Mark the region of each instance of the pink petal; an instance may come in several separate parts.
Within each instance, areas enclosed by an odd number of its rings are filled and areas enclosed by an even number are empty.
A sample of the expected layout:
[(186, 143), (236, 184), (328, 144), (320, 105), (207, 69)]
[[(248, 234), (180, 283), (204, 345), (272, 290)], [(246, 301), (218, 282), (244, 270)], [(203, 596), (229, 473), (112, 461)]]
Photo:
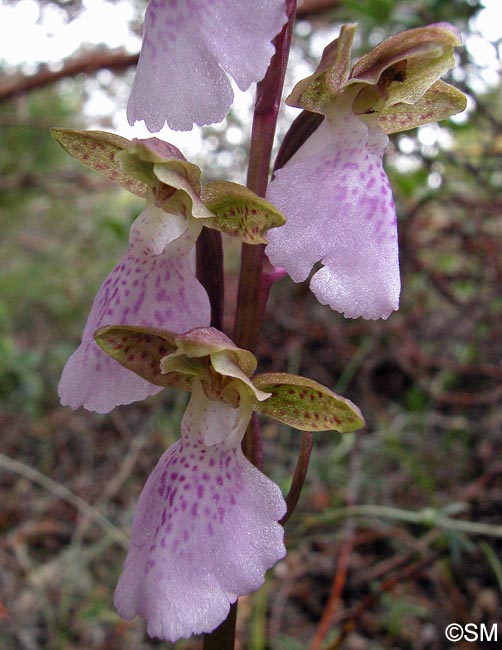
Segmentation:
[[(115, 604), (122, 618), (131, 619), (137, 614), (146, 619), (150, 636), (172, 641), (195, 634), (213, 631), (226, 617), (230, 606), (239, 596), (255, 590), (263, 584), (265, 572), (285, 555), (282, 527), (277, 523), (285, 513), (285, 503), (279, 488), (245, 458), (238, 443), (230, 444), (239, 415), (238, 410), (226, 407), (224, 415), (220, 407), (216, 414), (212, 413), (214, 402), (210, 402), (195, 390), (182, 422), (182, 438), (165, 452), (147, 482), (140, 498), (133, 524), (129, 551), (115, 594)], [(208, 433), (205, 416), (214, 424), (218, 420), (230, 437), (209, 447), (204, 441)]]
[(129, 250), (113, 270), (97, 293), (84, 330), (81, 344), (66, 363), (59, 386), (60, 402), (74, 409), (82, 406), (89, 410), (106, 413), (118, 405), (130, 403), (158, 393), (162, 389), (147, 382), (106, 355), (93, 340), (94, 332), (100, 327), (113, 324), (123, 324), (153, 326), (181, 333), (197, 327), (208, 326), (210, 321), (210, 308), (207, 294), (190, 269), (189, 253), (197, 234), (188, 230), (174, 241), (168, 242), (169, 234), (178, 234), (178, 218), (150, 205), (137, 219), (131, 230)]
[(284, 0), (258, 0), (251, 6), (246, 0), (185, 0), (150, 0), (145, 17), (144, 40), (127, 112), (130, 124), (143, 119), (150, 132), (158, 132), (166, 123), (175, 130), (190, 130), (194, 123), (203, 125), (221, 121), (227, 113), (233, 100), (233, 92), (224, 70), (231, 74), (242, 89), (247, 89), (252, 82), (262, 79), (274, 50), (271, 42), (286, 20)]
[(350, 318), (363, 317), (367, 319), (387, 318), (398, 306), (400, 288), (396, 214), (389, 183), (382, 164), (382, 158), (388, 142), (387, 136), (372, 122), (366, 123), (350, 113), (337, 115), (334, 123), (327, 117), (319, 128), (278, 173), (267, 191), (267, 198), (283, 212), (288, 222), (283, 226), (269, 231), (267, 253), (274, 266), (285, 268), (296, 283), (305, 280), (318, 261), (324, 265), (313, 277), (310, 286), (319, 301)]
[(233, 77), (241, 90), (246, 90), (253, 82), (261, 80), (265, 74), (271, 58), (276, 50), (272, 41), (286, 22), (285, 0), (255, 0), (250, 4), (248, 0), (221, 0), (213, 2), (210, 7), (208, 1), (200, 0), (200, 6), (206, 8), (200, 15), (201, 20), (200, 29), (204, 36), (209, 48), (225, 71)]

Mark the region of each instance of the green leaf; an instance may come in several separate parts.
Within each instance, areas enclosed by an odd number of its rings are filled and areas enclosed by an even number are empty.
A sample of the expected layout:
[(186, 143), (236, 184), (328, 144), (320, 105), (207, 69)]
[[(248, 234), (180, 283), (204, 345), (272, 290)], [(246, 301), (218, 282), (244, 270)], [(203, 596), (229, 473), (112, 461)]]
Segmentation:
[(286, 221), (283, 215), (270, 203), (247, 188), (235, 183), (224, 181), (215, 181), (208, 184), (203, 188), (202, 199), (206, 207), (216, 216), (205, 221), (204, 225), (211, 228), (239, 238), (247, 244), (267, 244), (266, 232), (271, 228), (283, 225)]
[(273, 395), (265, 401), (258, 403), (254, 408), (259, 412), (296, 428), (309, 431), (319, 431), (334, 430), (344, 433), (354, 431), (364, 426), (364, 420), (360, 411), (352, 402), (335, 394), (327, 388), (312, 380), (287, 373), (270, 373), (258, 375), (252, 380), (257, 388)]
[(97, 343), (106, 353), (125, 367), (152, 384), (165, 387), (175, 387), (190, 391), (192, 378), (183, 373), (173, 372), (162, 374), (160, 364), (162, 358), (176, 350), (175, 334), (165, 332), (157, 329), (138, 326), (119, 325), (101, 328), (96, 331), (94, 337)]
[(53, 137), (65, 150), (71, 156), (85, 166), (99, 172), (106, 177), (115, 182), (134, 194), (145, 198), (147, 189), (146, 184), (123, 169), (117, 154), (128, 148), (130, 144), (128, 140), (115, 134), (99, 131), (87, 131), (53, 128), (51, 132)]

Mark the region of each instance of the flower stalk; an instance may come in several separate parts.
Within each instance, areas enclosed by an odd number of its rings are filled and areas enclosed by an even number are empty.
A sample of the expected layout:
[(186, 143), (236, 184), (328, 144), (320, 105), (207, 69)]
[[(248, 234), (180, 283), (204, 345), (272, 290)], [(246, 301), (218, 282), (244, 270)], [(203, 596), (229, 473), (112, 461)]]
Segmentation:
[(216, 328), (221, 330), (223, 323), (224, 291), (223, 253), (221, 233), (207, 228), (203, 228), (196, 244), (196, 276), (205, 289), (208, 295), (211, 307), (211, 325)]
[[(269, 177), (271, 153), (288, 59), (296, 8), (296, 0), (287, 0), (288, 21), (281, 32), (274, 41), (276, 50), (264, 79), (258, 83), (251, 138), (247, 186), (260, 196), (265, 196)], [(234, 334), (233, 338), (238, 345), (255, 352), (266, 305), (263, 289), (264, 246), (243, 244)]]
[[(274, 42), (276, 49), (264, 79), (258, 83), (251, 138), (247, 186), (259, 196), (265, 196), (268, 183), (272, 148), (289, 53), (296, 9), (296, 0), (287, 0), (288, 21)], [(234, 333), (234, 340), (239, 345), (255, 353), (268, 295), (268, 291), (263, 281), (264, 245), (251, 245), (244, 243), (242, 247), (241, 268)], [(213, 632), (204, 636), (203, 650), (233, 650), (235, 642), (235, 631), (237, 608), (237, 601), (231, 608), (226, 620)], [(261, 438), (257, 421), (254, 426), (250, 426), (243, 442), (244, 453), (255, 464), (261, 454)]]

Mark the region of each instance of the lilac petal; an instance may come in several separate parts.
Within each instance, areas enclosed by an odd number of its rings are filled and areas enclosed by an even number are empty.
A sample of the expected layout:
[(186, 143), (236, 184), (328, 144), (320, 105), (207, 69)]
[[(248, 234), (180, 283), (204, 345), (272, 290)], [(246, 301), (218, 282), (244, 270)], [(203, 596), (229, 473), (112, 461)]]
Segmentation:
[[(122, 618), (131, 619), (137, 614), (146, 619), (149, 635), (170, 641), (196, 634), (213, 631), (226, 617), (230, 606), (239, 596), (255, 590), (263, 584), (265, 572), (285, 555), (282, 527), (277, 523), (285, 513), (285, 503), (279, 488), (245, 458), (238, 443), (233, 446), (228, 439), (208, 447), (203, 441), (208, 432), (203, 416), (212, 410), (212, 405), (195, 389), (182, 423), (182, 438), (165, 452), (147, 482), (140, 498), (133, 524), (129, 551), (115, 594), (115, 604)], [(226, 418), (220, 409), (214, 418), (224, 424), (231, 438), (235, 427), (236, 410), (226, 406)]]
[(245, 0), (211, 0), (193, 0), (181, 2), (174, 0), (150, 0), (145, 16), (144, 37), (140, 58), (127, 110), (128, 119), (131, 125), (142, 118), (150, 132), (157, 132), (167, 123), (172, 128), (178, 130), (190, 130), (194, 123), (203, 125), (221, 121), (227, 113), (233, 100), (233, 92), (223, 68), (233, 76), (241, 89), (247, 89), (252, 82), (262, 79), (274, 50), (271, 42), (286, 20), (284, 0), (257, 0), (252, 7)]
[(250, 5), (249, 0), (218, 0), (209, 7), (207, 1), (200, 0), (200, 4), (206, 9), (201, 13), (200, 28), (210, 49), (224, 70), (233, 77), (241, 90), (246, 90), (253, 82), (261, 80), (264, 76), (271, 58), (276, 50), (272, 42), (286, 21), (285, 0), (256, 0)]
[(82, 406), (89, 410), (105, 413), (120, 405), (143, 399), (159, 392), (161, 388), (144, 380), (109, 357), (94, 341), (94, 332), (100, 327), (113, 324), (141, 325), (158, 327), (181, 333), (194, 328), (208, 326), (210, 321), (210, 307), (206, 292), (193, 274), (188, 253), (193, 246), (198, 232), (187, 229), (184, 234), (169, 242), (169, 235), (179, 235), (179, 218), (149, 205), (137, 219), (131, 230), (129, 250), (113, 270), (97, 293), (84, 330), (81, 344), (66, 363), (59, 386), (60, 402), (74, 409)]
[(278, 171), (267, 193), (267, 198), (283, 212), (288, 222), (284, 226), (269, 231), (267, 253), (273, 265), (285, 268), (296, 283), (305, 280), (316, 263), (320, 261), (324, 265), (313, 277), (310, 286), (319, 301), (350, 318), (362, 317), (368, 319), (387, 318), (398, 306), (400, 288), (396, 214), (389, 183), (382, 164), (382, 158), (388, 142), (387, 136), (372, 122), (365, 122), (352, 114), (336, 115), (335, 124), (328, 118), (282, 169)]

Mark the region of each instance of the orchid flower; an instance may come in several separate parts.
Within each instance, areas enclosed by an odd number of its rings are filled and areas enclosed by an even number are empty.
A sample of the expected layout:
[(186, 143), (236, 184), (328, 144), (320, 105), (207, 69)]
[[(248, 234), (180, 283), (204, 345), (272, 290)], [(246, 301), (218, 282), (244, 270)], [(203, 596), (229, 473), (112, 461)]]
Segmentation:
[(226, 618), (231, 604), (240, 596), (255, 590), (263, 583), (265, 572), (285, 555), (282, 527), (278, 524), (287, 511), (280, 488), (247, 460), (241, 449), (241, 442), (254, 410), (296, 427), (319, 431), (333, 429), (343, 432), (353, 431), (363, 425), (362, 415), (353, 404), (313, 381), (292, 375), (276, 373), (251, 377), (256, 367), (256, 359), (250, 352), (236, 347), (225, 335), (213, 328), (200, 328), (181, 335), (150, 328), (111, 326), (96, 332), (96, 341), (112, 357), (148, 381), (163, 386), (182, 388), (193, 391), (181, 424), (181, 438), (164, 453), (142, 491), (134, 519), (128, 553), (115, 594), (115, 604), (120, 615), (128, 620), (138, 615), (146, 619), (149, 635), (171, 641), (188, 636), (212, 631)]
[(177, 332), (187, 331), (195, 326), (209, 325), (210, 319), (210, 306), (206, 292), (194, 275), (190, 263), (189, 254), (199, 233), (195, 219), (190, 224), (178, 214), (156, 207), (154, 194), (150, 191), (147, 205), (131, 227), (128, 251), (111, 272), (97, 293), (84, 329), (81, 344), (66, 363), (59, 386), (61, 404), (76, 408), (80, 406), (102, 413), (108, 412), (116, 406), (145, 398), (157, 393), (159, 389), (126, 370), (102, 352), (95, 342), (93, 336), (96, 329), (107, 324), (116, 323), (166, 326)]
[(453, 87), (437, 79), (456, 63), (452, 52), (461, 41), (457, 30), (446, 23), (440, 23), (410, 31), (389, 38), (357, 62), (351, 70), (350, 55), (356, 25), (343, 26), (340, 37), (325, 49), (320, 65), (313, 75), (297, 84), (286, 103), (324, 115), (324, 121), (275, 175), (266, 196), (283, 212), (287, 220), (286, 225), (270, 233), (267, 254), (274, 266), (284, 267), (295, 283), (306, 280), (315, 264), (321, 262), (322, 266), (312, 277), (310, 286), (319, 301), (350, 318), (362, 317), (368, 319), (387, 318), (399, 305), (400, 286), (396, 213), (389, 182), (381, 161), (388, 144), (388, 133), (405, 130), (432, 121), (444, 118), (465, 109), (465, 97)]
[(111, 324), (139, 325), (164, 328), (179, 333), (209, 325), (211, 313), (208, 295), (193, 273), (194, 247), (203, 225), (234, 235), (251, 244), (266, 242), (265, 233), (268, 229), (284, 223), (284, 219), (273, 206), (237, 184), (220, 181), (209, 183), (202, 189), (199, 168), (188, 162), (177, 148), (156, 138), (129, 141), (118, 136), (97, 131), (85, 132), (57, 129), (53, 133), (58, 142), (77, 160), (107, 176), (132, 192), (146, 198), (146, 206), (131, 227), (128, 250), (109, 275), (97, 293), (82, 336), (82, 342), (65, 365), (59, 387), (61, 403), (75, 409), (81, 406), (104, 414), (116, 406), (133, 402), (158, 393), (160, 388), (125, 369), (101, 350), (94, 341), (94, 333), (98, 328)]
[(191, 130), (194, 124), (203, 125), (221, 121), (227, 113), (233, 100), (233, 92), (227, 74), (231, 75), (241, 89), (246, 90), (252, 83), (263, 78), (274, 51), (272, 41), (286, 21), (285, 0), (257, 0), (251, 3), (247, 0), (149, 0), (145, 17), (143, 45), (127, 110), (128, 121), (132, 125), (138, 120), (144, 120), (149, 132), (157, 132), (166, 124), (176, 130)]

